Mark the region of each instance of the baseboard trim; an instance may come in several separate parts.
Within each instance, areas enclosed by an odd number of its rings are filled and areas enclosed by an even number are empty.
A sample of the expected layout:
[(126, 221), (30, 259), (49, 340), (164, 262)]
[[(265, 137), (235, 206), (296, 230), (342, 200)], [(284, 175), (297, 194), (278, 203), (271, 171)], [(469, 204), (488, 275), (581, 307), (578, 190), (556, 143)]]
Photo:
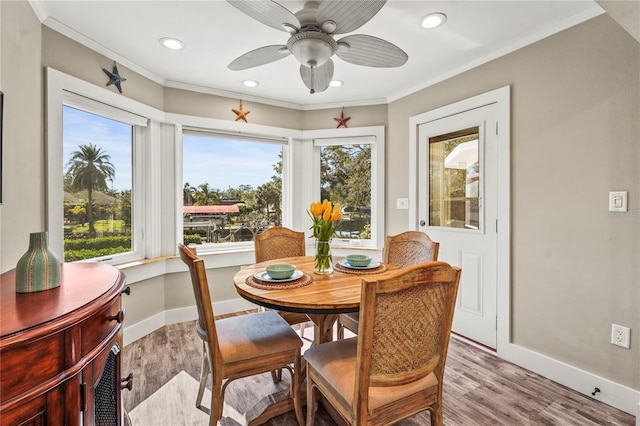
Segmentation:
[[(125, 346), (141, 338), (166, 325), (195, 320), (197, 317), (197, 307), (191, 306), (164, 311), (129, 326), (124, 329), (123, 343)], [(213, 303), (213, 308), (216, 315), (222, 315), (254, 309), (256, 305), (244, 299), (239, 298)]]
[(123, 337), (123, 342), (124, 346), (128, 345), (160, 328), (165, 325), (165, 312), (163, 312), (156, 314), (137, 323), (124, 328)]
[[(514, 344), (498, 345), (498, 356), (506, 360), (536, 373), (578, 392), (628, 413), (636, 416), (636, 426), (640, 426), (639, 420), (640, 414), (640, 391), (628, 387), (544, 355)], [(600, 391), (593, 397), (592, 393), (597, 386)]]

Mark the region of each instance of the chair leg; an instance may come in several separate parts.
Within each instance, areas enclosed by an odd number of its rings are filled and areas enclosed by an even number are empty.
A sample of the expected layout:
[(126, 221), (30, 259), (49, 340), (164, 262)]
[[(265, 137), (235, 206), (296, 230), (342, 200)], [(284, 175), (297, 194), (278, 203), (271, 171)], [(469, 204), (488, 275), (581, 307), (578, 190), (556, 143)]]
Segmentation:
[(223, 406), (222, 379), (214, 370), (212, 373), (212, 383), (211, 400), (210, 417), (209, 426), (216, 426), (218, 422), (222, 416)]
[(304, 338), (304, 332), (306, 327), (306, 323), (300, 323), (299, 326), (300, 332), (300, 336), (303, 340)]
[(443, 416), (442, 407), (440, 403), (436, 403), (431, 405), (430, 415), (431, 425), (434, 426), (443, 426)]
[(196, 400), (196, 407), (200, 408), (206, 384), (210, 370), (210, 364), (208, 359), (208, 355), (206, 351), (206, 345), (204, 341), (203, 342), (202, 360), (199, 389)]
[(317, 399), (315, 393), (317, 389), (313, 384), (309, 374), (309, 370), (307, 367), (307, 421), (306, 426), (314, 426), (315, 417), (317, 406)]
[(343, 340), (344, 338), (344, 325), (341, 323), (339, 317), (336, 323), (337, 329), (337, 340)]
[(279, 370), (272, 370), (271, 373), (273, 382), (276, 383), (280, 382), (282, 378), (282, 369), (277, 369)]
[(298, 350), (294, 361), (293, 372), (291, 375), (291, 396), (293, 400), (296, 418), (298, 422), (299, 426), (304, 426), (304, 418), (302, 409), (301, 392), (300, 388), (301, 368), (301, 360), (300, 351)]

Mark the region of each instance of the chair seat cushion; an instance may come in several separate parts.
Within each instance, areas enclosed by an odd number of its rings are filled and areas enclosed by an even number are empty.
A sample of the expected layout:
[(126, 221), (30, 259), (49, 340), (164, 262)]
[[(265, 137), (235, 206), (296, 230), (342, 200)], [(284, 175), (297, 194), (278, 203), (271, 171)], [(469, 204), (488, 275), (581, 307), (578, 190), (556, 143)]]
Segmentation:
[(298, 349), (302, 347), (302, 340), (285, 320), (275, 311), (267, 311), (254, 314), (242, 315), (216, 320), (216, 326), (221, 356), (224, 363), (229, 363), (253, 358), (266, 356), (287, 351)]
[[(309, 367), (319, 372), (342, 398), (352, 407), (355, 394), (355, 380), (357, 345), (357, 338), (351, 338), (314, 346), (305, 351), (304, 357)], [(369, 409), (372, 410), (413, 394), (438, 385), (438, 380), (433, 372), (425, 377), (408, 384), (399, 386), (371, 387), (369, 393)]]

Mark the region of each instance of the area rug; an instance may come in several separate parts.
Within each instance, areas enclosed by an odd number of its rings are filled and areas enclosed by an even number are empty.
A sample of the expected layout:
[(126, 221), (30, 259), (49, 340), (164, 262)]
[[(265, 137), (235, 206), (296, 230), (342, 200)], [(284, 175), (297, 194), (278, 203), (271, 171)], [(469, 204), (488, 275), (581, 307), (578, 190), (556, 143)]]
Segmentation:
[[(184, 371), (182, 371), (132, 410), (129, 415), (133, 426), (172, 426), (187, 425), (191, 426), (208, 425), (211, 393), (206, 388), (202, 401), (203, 408), (198, 409), (195, 405), (199, 382)], [(287, 397), (290, 382), (288, 373), (285, 369), (282, 382), (274, 384), (270, 373), (239, 379), (229, 384), (226, 391), (222, 417), (217, 425), (224, 426), (248, 425), (250, 421), (258, 416), (271, 404)]]

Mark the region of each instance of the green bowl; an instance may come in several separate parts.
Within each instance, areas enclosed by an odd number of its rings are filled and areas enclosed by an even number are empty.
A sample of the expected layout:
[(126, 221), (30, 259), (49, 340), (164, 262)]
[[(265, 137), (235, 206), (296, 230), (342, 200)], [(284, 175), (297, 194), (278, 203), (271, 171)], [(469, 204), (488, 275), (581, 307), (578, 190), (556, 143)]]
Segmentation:
[(269, 276), (273, 279), (286, 279), (291, 277), (295, 270), (295, 266), (290, 264), (274, 264), (266, 267), (266, 271)]
[(347, 255), (346, 258), (347, 262), (350, 266), (359, 267), (365, 267), (369, 265), (371, 261), (371, 257), (366, 255), (355, 254), (353, 255)]

